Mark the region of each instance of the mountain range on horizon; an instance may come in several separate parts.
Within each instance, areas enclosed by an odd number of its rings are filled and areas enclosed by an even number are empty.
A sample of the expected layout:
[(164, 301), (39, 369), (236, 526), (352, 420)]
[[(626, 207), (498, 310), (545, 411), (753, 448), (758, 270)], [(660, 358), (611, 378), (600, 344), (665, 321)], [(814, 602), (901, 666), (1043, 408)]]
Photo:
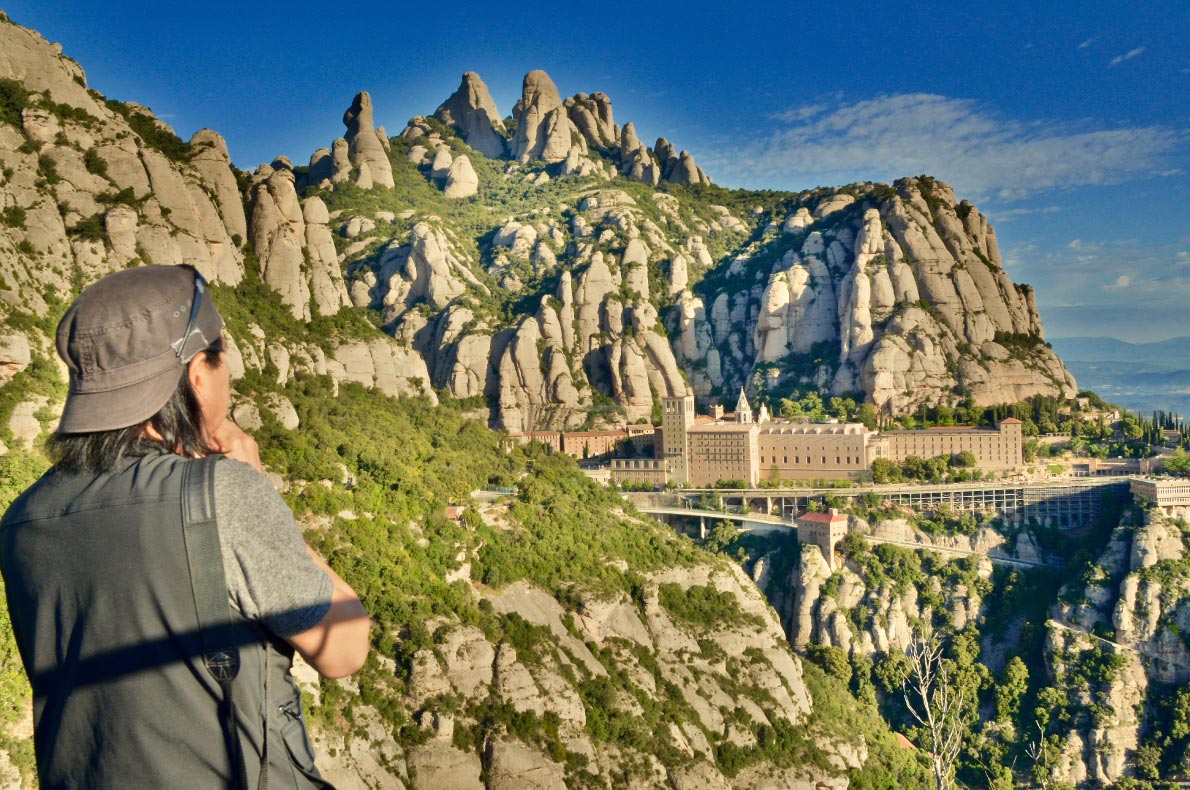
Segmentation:
[(1157, 411), (1174, 412), (1183, 415), (1190, 413), (1190, 337), (1176, 337), (1157, 342), (1135, 343), (1108, 337), (1070, 337), (1051, 339), (1051, 343), (1082, 388), (1094, 391), (1106, 400), (1138, 413), (1147, 414)]

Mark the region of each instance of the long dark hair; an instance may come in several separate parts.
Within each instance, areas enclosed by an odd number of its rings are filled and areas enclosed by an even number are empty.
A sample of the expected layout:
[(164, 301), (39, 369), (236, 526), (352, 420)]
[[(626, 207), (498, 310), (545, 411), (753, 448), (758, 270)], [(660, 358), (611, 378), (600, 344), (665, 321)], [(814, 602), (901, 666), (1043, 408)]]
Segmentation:
[[(85, 433), (54, 433), (47, 442), (47, 449), (57, 469), (95, 472), (111, 470), (128, 460), (162, 452), (172, 452), (191, 458), (209, 455), (214, 452), (204, 435), (201, 406), (187, 374), (183, 373), (176, 389), (164, 406), (148, 420), (125, 428)], [(220, 336), (207, 348), (200, 352), (203, 364), (213, 368), (222, 363), (220, 357), (225, 347)], [(160, 441), (149, 437), (145, 431), (150, 426), (162, 437)]]

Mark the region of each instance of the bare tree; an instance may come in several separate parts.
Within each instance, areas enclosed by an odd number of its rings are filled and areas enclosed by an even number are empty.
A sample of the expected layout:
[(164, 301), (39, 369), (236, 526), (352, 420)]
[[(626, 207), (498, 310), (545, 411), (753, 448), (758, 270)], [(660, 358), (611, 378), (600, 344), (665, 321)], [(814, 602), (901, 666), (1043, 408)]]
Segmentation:
[(1039, 720), (1035, 724), (1039, 732), (1039, 739), (1031, 740), (1025, 752), (1033, 762), (1033, 779), (1039, 783), (1042, 790), (1047, 790), (1051, 787), (1053, 771), (1050, 765), (1050, 757), (1045, 728)]
[(961, 745), (963, 730), (962, 714), (965, 700), (965, 689), (958, 683), (942, 658), (943, 644), (931, 628), (919, 633), (906, 651), (910, 664), (910, 671), (902, 686), (904, 701), (909, 712), (925, 730), (926, 744), (933, 767), (937, 790), (949, 790), (954, 786), (953, 771)]

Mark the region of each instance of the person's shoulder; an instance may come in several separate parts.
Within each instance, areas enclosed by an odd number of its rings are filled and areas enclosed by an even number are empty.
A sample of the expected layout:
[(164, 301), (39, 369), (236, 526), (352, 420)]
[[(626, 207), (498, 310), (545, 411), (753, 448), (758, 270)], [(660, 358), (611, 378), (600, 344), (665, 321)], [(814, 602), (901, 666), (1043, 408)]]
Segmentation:
[(233, 488), (243, 493), (250, 492), (266, 492), (277, 497), (277, 492), (269, 478), (248, 464), (238, 460), (225, 457), (221, 457), (215, 466), (216, 486)]
[(56, 489), (61, 473), (51, 467), (37, 480), (14, 499), (5, 510), (0, 520), (0, 527), (5, 527), (25, 521), (41, 517), (45, 496)]

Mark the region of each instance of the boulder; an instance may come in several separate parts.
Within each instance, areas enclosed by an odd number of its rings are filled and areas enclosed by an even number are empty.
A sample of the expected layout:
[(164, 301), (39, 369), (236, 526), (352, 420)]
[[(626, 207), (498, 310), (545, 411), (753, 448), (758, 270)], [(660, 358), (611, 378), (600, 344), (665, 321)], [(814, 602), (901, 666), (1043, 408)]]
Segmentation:
[(33, 361), (28, 337), (22, 332), (10, 331), (0, 335), (0, 387), (4, 386), (18, 373), (25, 369)]
[(431, 163), (430, 170), (430, 175), (434, 178), (439, 179), (443, 179), (447, 177), (452, 161), (452, 156), (449, 148), (444, 147), (437, 150)]
[(459, 155), (451, 164), (447, 172), (444, 194), (448, 198), (462, 198), (474, 196), (478, 191), (478, 177), (467, 156)]

